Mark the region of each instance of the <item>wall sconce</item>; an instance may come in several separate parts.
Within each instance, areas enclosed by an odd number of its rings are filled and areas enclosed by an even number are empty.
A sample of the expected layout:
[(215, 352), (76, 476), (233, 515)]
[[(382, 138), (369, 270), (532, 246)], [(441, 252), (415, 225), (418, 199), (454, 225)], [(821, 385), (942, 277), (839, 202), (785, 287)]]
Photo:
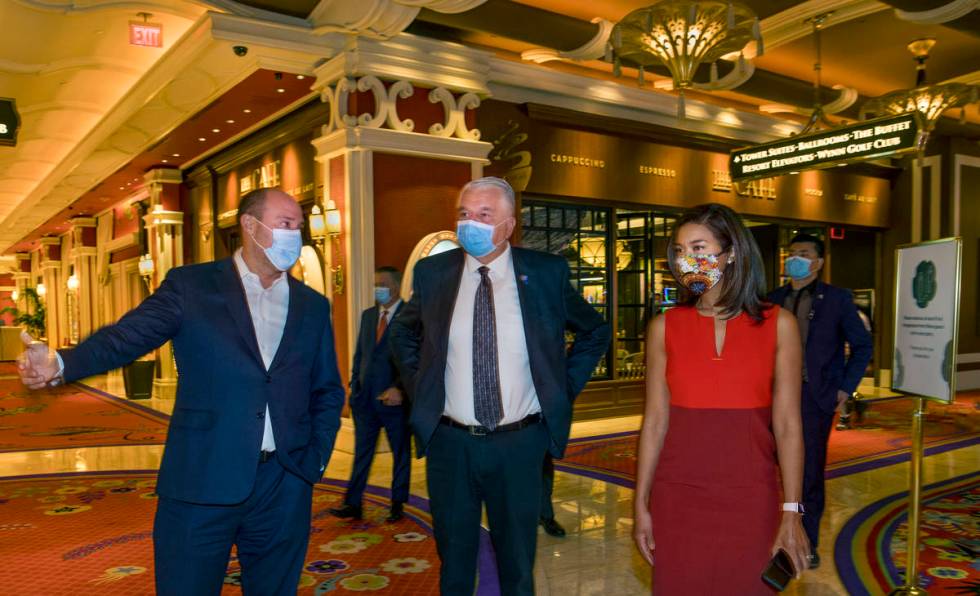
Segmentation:
[(66, 282), (67, 290), (70, 292), (76, 292), (80, 286), (80, 282), (78, 277), (73, 272), (68, 278)]
[[(341, 222), (340, 213), (333, 200), (327, 199), (325, 213), (323, 213), (318, 205), (314, 205), (309, 216), (310, 235), (320, 248), (321, 253), (325, 255), (327, 236), (335, 242), (331, 253), (335, 256), (339, 254), (339, 236), (341, 232)], [(344, 289), (344, 279), (343, 266), (339, 263), (331, 269), (333, 280), (333, 294), (342, 294)]]
[(46, 294), (46, 287), (44, 283), (43, 282), (39, 282), (36, 287), (36, 292), (38, 296), (38, 297), (43, 298)]
[(154, 262), (150, 254), (148, 253), (139, 258), (138, 269), (139, 273), (144, 280), (149, 290), (150, 288), (150, 281), (155, 270)]

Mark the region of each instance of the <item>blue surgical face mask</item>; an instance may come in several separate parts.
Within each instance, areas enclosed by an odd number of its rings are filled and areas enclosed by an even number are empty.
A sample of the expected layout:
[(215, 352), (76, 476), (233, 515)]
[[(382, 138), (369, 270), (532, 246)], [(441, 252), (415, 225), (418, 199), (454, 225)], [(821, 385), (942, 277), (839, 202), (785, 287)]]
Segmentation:
[(810, 269), (812, 262), (810, 259), (799, 256), (790, 256), (785, 261), (785, 271), (788, 276), (795, 280), (801, 280), (807, 278), (811, 273)]
[(271, 264), (280, 271), (288, 271), (299, 258), (302, 248), (302, 234), (300, 230), (276, 229), (270, 228), (256, 218), (258, 223), (272, 232), (273, 244), (267, 248), (262, 246), (255, 240), (254, 235), (250, 235), (252, 239), (264, 252)]
[(375, 287), (374, 292), (375, 300), (378, 304), (385, 305), (389, 303), (391, 299), (391, 290), (386, 287)]
[(485, 256), (494, 251), (499, 246), (493, 243), (493, 235), (497, 226), (471, 220), (461, 220), (457, 222), (457, 237), (463, 249), (472, 256), (477, 258)]

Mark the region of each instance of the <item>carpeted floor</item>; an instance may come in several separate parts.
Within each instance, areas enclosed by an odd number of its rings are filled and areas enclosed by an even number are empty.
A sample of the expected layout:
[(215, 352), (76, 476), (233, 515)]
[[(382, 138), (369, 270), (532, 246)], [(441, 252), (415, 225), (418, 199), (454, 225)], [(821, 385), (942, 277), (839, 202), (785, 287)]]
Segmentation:
[[(832, 431), (828, 453), (827, 477), (832, 478), (893, 464), (908, 460), (912, 401), (905, 399), (874, 403), (861, 424), (848, 431)], [(634, 487), (636, 463), (637, 431), (594, 437), (588, 437), (571, 440), (564, 459), (556, 462), (556, 469), (604, 480), (628, 487)], [(980, 444), (980, 391), (959, 393), (954, 404), (944, 405), (933, 403), (928, 404), (925, 426), (926, 448), (927, 455), (951, 449)]]
[(30, 391), (23, 386), (17, 376), (0, 374), (0, 452), (99, 446), (161, 444), (165, 442), (168, 420), (167, 416), (137, 403), (76, 385), (63, 386), (43, 391)]
[[(4, 585), (4, 596), (32, 596), (40, 594), (106, 595), (144, 595), (153, 593), (152, 554), (152, 521), (156, 506), (155, 472), (86, 473), (0, 479), (0, 585)], [(343, 498), (343, 483), (319, 483), (315, 490), (310, 544), (298, 594), (322, 594), (332, 591), (370, 592), (383, 589), (384, 593), (421, 595), (438, 593), (438, 560), (425, 501), (413, 497), (406, 509), (406, 518), (395, 524), (384, 523), (390, 501), (376, 491), (365, 494), (364, 520), (357, 522), (338, 520), (325, 511)], [(240, 594), (238, 564), (233, 556), (229, 564), (224, 594)]]
[[(980, 471), (925, 487), (923, 494), (923, 507), (920, 544), (919, 583), (930, 594), (980, 594)], [(835, 563), (844, 586), (852, 596), (884, 594), (903, 583), (907, 553), (907, 491), (881, 500), (864, 508), (847, 522), (835, 541)]]

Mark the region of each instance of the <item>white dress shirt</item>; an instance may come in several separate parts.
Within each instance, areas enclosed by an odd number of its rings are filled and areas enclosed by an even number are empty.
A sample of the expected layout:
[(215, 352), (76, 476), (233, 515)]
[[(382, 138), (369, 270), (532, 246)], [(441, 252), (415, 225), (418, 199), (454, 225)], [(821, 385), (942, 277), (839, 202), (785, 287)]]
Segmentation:
[[(524, 325), (510, 246), (488, 266), (493, 291), (500, 385), (503, 413), (500, 425), (516, 422), (541, 410), (531, 374)], [(476, 293), (482, 279), (478, 269), (484, 264), (467, 254), (451, 321), (445, 379), (446, 392), (445, 415), (465, 425), (479, 425), (474, 412), (473, 377), (473, 324)]]
[[(270, 366), (279, 347), (283, 334), (288, 311), (289, 297), (289, 289), (285, 271), (280, 275), (269, 288), (263, 288), (259, 276), (250, 271), (239, 249), (234, 256), (234, 261), (240, 275), (262, 359), (267, 371)], [(272, 428), (270, 412), (267, 404), (264, 420), (264, 430), (261, 451), (274, 451), (276, 447)]]

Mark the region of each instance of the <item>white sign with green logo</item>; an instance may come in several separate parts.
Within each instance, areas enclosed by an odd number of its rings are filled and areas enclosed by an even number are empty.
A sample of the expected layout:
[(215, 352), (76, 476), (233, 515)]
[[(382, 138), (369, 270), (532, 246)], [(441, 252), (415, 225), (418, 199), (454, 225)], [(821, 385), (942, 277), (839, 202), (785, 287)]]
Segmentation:
[(896, 287), (894, 353), (892, 377), (892, 389), (899, 392), (949, 402), (954, 399), (960, 292), (961, 262), (961, 241), (958, 237), (901, 246), (896, 250)]

